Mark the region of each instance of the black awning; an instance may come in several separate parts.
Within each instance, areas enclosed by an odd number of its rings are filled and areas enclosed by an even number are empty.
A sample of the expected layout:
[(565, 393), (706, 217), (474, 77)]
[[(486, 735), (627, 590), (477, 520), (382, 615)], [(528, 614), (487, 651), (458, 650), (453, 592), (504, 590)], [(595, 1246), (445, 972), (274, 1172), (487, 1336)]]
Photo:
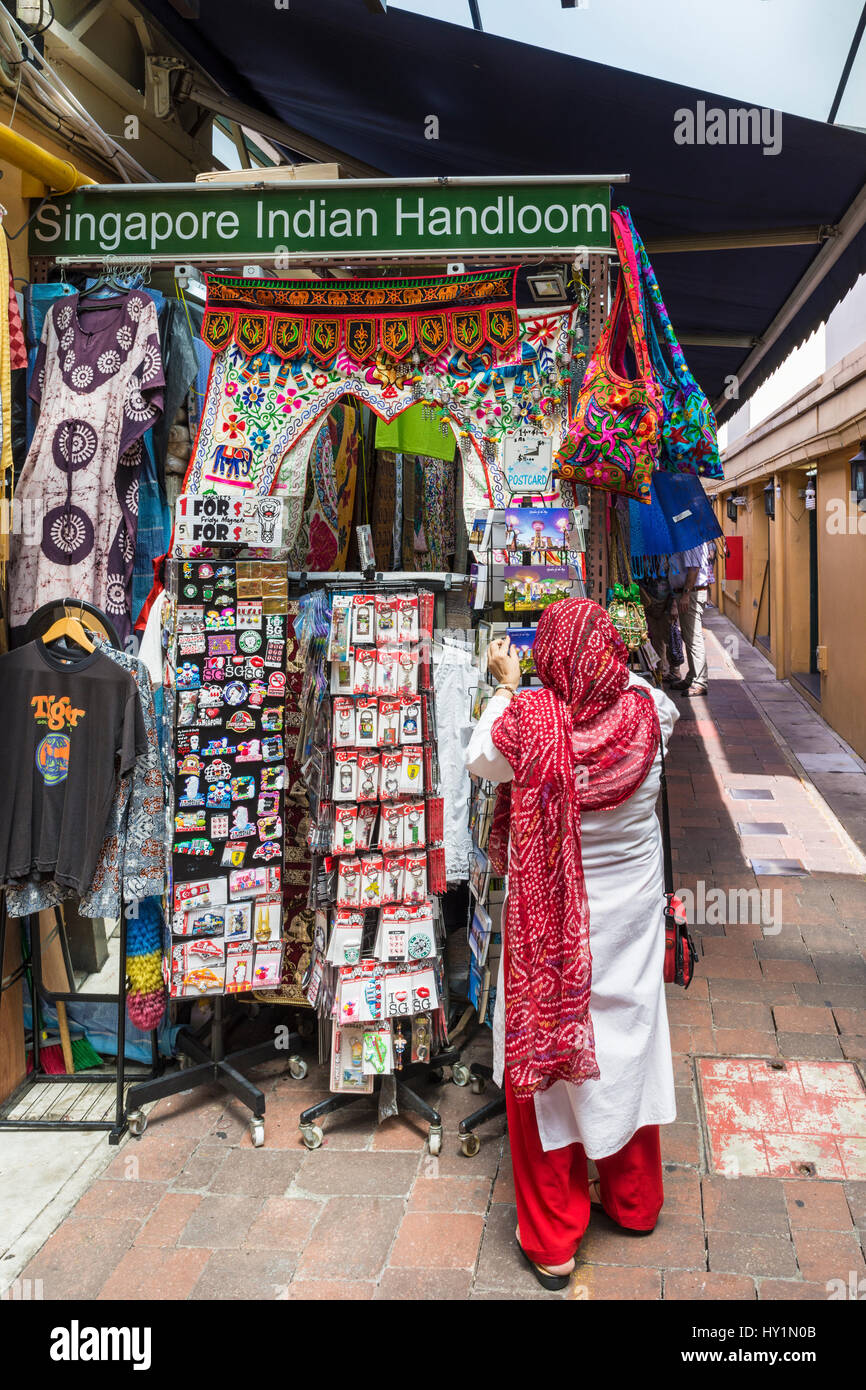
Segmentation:
[[(292, 0), (288, 9), (277, 9), (272, 0), (209, 0), (199, 20), (183, 19), (168, 0), (148, 0), (146, 7), (230, 95), (392, 176), (631, 173), (631, 184), (615, 191), (615, 200), (629, 205), (645, 242), (733, 233), (758, 233), (837, 225), (866, 182), (866, 135), (784, 114), (779, 153), (770, 154), (759, 144), (679, 144), (675, 140), (676, 111), (744, 107), (747, 103), (394, 10), (377, 16), (356, 0)], [(734, 250), (686, 251), (654, 255), (654, 264), (673, 323), (681, 334), (762, 336), (820, 250), (815, 243)], [(866, 269), (866, 231), (861, 230), (745, 383), (735, 408), (814, 330)], [(745, 346), (686, 345), (686, 358), (712, 400), (749, 354)], [(438, 139), (425, 138), (430, 115), (438, 119)]]

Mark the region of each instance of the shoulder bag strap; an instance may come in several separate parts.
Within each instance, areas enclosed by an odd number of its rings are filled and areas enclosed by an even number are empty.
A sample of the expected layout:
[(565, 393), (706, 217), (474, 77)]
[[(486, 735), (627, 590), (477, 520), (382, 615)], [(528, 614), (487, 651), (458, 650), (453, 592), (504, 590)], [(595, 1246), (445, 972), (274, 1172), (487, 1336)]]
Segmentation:
[(679, 375), (690, 384), (697, 385), (687, 364), (684, 354), (677, 338), (664, 301), (659, 285), (642, 239), (634, 226), (629, 209), (618, 210), (629, 225), (636, 256), (639, 262), (641, 278), (646, 289), (655, 316), (659, 323)]
[(617, 210), (611, 214), (611, 221), (621, 266), (620, 276), (617, 287), (618, 296), (622, 285), (628, 308), (634, 352), (639, 375), (646, 380), (652, 380), (654, 376), (645, 330), (643, 293), (639, 266), (632, 239), (632, 232), (628, 223)]
[(669, 807), (667, 787), (664, 748), (663, 740), (660, 735), (661, 768), (660, 774), (661, 815), (664, 870), (664, 888), (666, 894), (673, 893), (673, 874)]

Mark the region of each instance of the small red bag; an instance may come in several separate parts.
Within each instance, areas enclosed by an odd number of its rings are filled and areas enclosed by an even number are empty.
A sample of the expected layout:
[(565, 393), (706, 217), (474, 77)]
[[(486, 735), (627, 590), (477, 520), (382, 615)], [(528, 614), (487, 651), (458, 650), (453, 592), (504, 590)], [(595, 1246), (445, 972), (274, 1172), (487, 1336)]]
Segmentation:
[(674, 983), (687, 988), (691, 982), (697, 957), (697, 951), (688, 930), (687, 915), (683, 903), (671, 892), (665, 892), (665, 949), (663, 978), (666, 983)]

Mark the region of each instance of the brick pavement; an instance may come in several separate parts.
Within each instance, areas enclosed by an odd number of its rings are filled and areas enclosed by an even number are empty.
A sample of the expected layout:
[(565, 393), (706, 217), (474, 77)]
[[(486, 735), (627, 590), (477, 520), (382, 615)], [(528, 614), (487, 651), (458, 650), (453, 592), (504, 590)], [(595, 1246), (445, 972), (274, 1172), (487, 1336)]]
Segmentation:
[[(697, 1080), (699, 1059), (751, 1058), (782, 1065), (849, 1059), (861, 1080), (866, 1051), (866, 881), (857, 845), (864, 819), (864, 767), (843, 750), (836, 774), (820, 763), (823, 796), (805, 776), (805, 757), (831, 754), (838, 741), (749, 648), (737, 664), (735, 631), (717, 616), (710, 620), (710, 702), (684, 700), (669, 769), (677, 881), (686, 889), (778, 890), (782, 909), (769, 932), (759, 924), (706, 921), (698, 930), (705, 954), (691, 990), (668, 989), (678, 1100), (678, 1121), (662, 1131), (667, 1203), (653, 1235), (636, 1241), (594, 1214), (567, 1299), (777, 1300), (827, 1298), (827, 1280), (864, 1277), (866, 1133), (853, 1137), (848, 1166), (837, 1180), (801, 1176), (797, 1161), (767, 1177), (714, 1172)], [(487, 1126), (479, 1155), (469, 1160), (457, 1151), (456, 1124), (481, 1102), (448, 1082), (437, 1092), (447, 1128), (440, 1158), (426, 1154), (424, 1128), (408, 1115), (375, 1127), (373, 1109), (363, 1105), (325, 1121), (325, 1145), (309, 1154), (298, 1141), (297, 1114), (327, 1092), (325, 1069), (313, 1065), (305, 1081), (295, 1083), (276, 1062), (257, 1071), (268, 1093), (265, 1147), (252, 1149), (242, 1108), (210, 1092), (177, 1097), (155, 1107), (145, 1136), (111, 1152), (105, 1169), (23, 1272), (41, 1280), (46, 1298), (217, 1299), (547, 1299), (516, 1255), (514, 1194), (503, 1121)], [(752, 858), (802, 860), (803, 876), (765, 877), (752, 871)], [(851, 840), (827, 811), (827, 800), (853, 819)], [(773, 800), (731, 798), (737, 788), (769, 790)], [(760, 821), (772, 823), (771, 834), (754, 833)]]

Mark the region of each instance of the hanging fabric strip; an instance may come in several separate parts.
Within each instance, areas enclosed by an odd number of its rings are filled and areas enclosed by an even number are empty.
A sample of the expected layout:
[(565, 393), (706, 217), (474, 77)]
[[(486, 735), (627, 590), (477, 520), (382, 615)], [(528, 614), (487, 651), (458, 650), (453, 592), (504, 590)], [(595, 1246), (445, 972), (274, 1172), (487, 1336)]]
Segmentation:
[(454, 276), (372, 278), (337, 282), (252, 280), (211, 274), (207, 278), (208, 299), (201, 336), (216, 353), (233, 341), (247, 354), (269, 349), (282, 358), (294, 357), (307, 350), (320, 362), (328, 362), (342, 349), (358, 363), (370, 361), (379, 350), (399, 362), (415, 347), (425, 356), (436, 356), (450, 346), (473, 354), (488, 344), (501, 354), (515, 347), (520, 332), (515, 297), (516, 266), (503, 269), (477, 270)]

